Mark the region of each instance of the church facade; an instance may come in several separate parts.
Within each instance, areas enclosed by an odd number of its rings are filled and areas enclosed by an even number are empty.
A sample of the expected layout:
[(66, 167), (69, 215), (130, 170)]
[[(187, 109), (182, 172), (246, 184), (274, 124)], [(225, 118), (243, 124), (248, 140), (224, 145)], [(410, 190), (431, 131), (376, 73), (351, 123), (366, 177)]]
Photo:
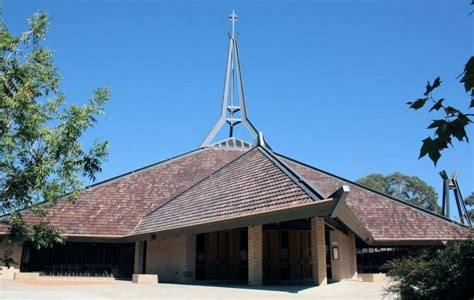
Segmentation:
[[(268, 283), (289, 282), (301, 282), (323, 285), (330, 281), (355, 279), (362, 274), (380, 273), (383, 262), (414, 247), (423, 246), (442, 246), (450, 242), (467, 238), (471, 232), (468, 228), (454, 221), (275, 152), (247, 117), (236, 36), (233, 29), (230, 35), (225, 85), (220, 118), (198, 149), (93, 185), (83, 190), (74, 203), (60, 201), (48, 210), (47, 216), (40, 217), (26, 211), (23, 216), (28, 223), (44, 222), (62, 231), (68, 238), (66, 244), (47, 249), (37, 250), (28, 243), (12, 244), (7, 241), (8, 228), (0, 226), (0, 256), (7, 250), (11, 250), (21, 272), (39, 272), (44, 275), (61, 276), (104, 276), (129, 279), (132, 274), (157, 274), (160, 281), (188, 283), (193, 282), (245, 282), (256, 286)], [(236, 137), (235, 126), (246, 128), (253, 140), (249, 141)], [(230, 132), (225, 139), (214, 141), (224, 126)], [(233, 27), (237, 17), (233, 12), (231, 19)]]

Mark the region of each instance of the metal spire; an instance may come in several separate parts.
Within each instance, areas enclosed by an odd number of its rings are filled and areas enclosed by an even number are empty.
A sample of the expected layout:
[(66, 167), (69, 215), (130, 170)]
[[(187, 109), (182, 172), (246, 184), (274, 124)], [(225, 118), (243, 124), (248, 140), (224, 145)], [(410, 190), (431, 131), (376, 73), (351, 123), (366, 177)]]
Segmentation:
[(235, 10), (233, 10), (231, 14), (230, 13), (229, 18), (232, 24), (232, 38), (236, 37), (235, 36), (235, 23), (238, 19), (238, 17), (235, 13)]
[[(258, 132), (251, 122), (248, 120), (246, 110), (243, 83), (237, 42), (237, 38), (235, 30), (235, 24), (238, 19), (238, 17), (233, 10), (229, 17), (232, 24), (232, 32), (229, 36), (229, 46), (226, 72), (225, 77), (224, 92), (222, 100), (222, 106), (220, 118), (201, 144), (201, 147), (205, 147), (209, 146), (217, 134), (227, 122), (229, 126), (229, 139), (234, 139), (234, 126), (235, 126), (241, 123), (245, 126), (253, 137), (257, 139)], [(234, 97), (235, 91), (234, 87), (235, 81), (237, 81), (238, 95), (239, 102), (236, 105)]]

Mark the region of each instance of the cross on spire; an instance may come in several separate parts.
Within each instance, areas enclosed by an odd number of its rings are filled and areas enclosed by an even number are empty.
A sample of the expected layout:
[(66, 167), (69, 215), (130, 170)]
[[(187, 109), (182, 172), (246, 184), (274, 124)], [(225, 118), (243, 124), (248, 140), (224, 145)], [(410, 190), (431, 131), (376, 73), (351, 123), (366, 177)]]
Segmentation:
[[(246, 110), (243, 84), (237, 41), (235, 33), (235, 23), (238, 19), (234, 9), (228, 17), (232, 24), (232, 35), (229, 34), (229, 46), (225, 79), (224, 92), (222, 100), (222, 104), (221, 115), (219, 119), (200, 146), (203, 147), (211, 146), (213, 140), (221, 129), (227, 124), (229, 127), (229, 135), (228, 139), (218, 143), (230, 144), (227, 142), (231, 140), (233, 145), (236, 139), (234, 136), (234, 127), (239, 124), (244, 125), (253, 138), (258, 138), (258, 132), (254, 126), (247, 117)], [(249, 143), (239, 140), (238, 144), (243, 144), (250, 145)], [(234, 98), (238, 92), (238, 103)], [(235, 90), (235, 81), (238, 84)]]
[(233, 10), (231, 14), (229, 16), (229, 20), (231, 21), (232, 25), (232, 38), (236, 37), (235, 36), (235, 24), (239, 17), (235, 14), (235, 10)]

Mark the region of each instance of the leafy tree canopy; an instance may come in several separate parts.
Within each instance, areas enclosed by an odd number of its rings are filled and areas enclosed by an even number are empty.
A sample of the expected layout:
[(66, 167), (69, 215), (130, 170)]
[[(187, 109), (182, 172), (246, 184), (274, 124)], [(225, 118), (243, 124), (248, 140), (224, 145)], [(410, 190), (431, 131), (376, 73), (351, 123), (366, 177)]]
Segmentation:
[[(472, 192), (469, 196), (464, 199), (465, 202), (468, 207), (474, 206), (474, 192)], [(474, 208), (473, 208), (468, 211), (468, 217), (472, 220), (470, 221), (474, 221)]]
[(101, 170), (101, 164), (107, 156), (107, 142), (96, 141), (88, 150), (80, 144), (80, 139), (84, 132), (96, 123), (96, 116), (102, 113), (110, 92), (108, 87), (95, 90), (86, 104), (81, 106), (66, 102), (65, 94), (60, 89), (61, 77), (53, 61), (53, 52), (42, 45), (47, 33), (49, 18), (45, 13), (37, 12), (29, 20), (29, 29), (19, 35), (13, 35), (8, 29), (2, 17), (0, 21), (0, 199), (0, 215), (10, 214), (1, 220), (9, 226), (12, 236), (25, 240), (32, 240), (37, 247), (46, 247), (52, 243), (62, 241), (59, 233), (43, 224), (25, 224), (19, 211), (28, 208), (40, 215), (45, 215), (47, 206), (54, 204), (59, 198), (74, 199), (83, 186), (83, 177), (95, 180), (95, 174)]
[(405, 201), (434, 212), (439, 213), (441, 210), (437, 203), (438, 196), (434, 188), (418, 177), (405, 175), (399, 172), (394, 173), (386, 176), (377, 173), (371, 174), (357, 180), (357, 182), (363, 185), (375, 190)]

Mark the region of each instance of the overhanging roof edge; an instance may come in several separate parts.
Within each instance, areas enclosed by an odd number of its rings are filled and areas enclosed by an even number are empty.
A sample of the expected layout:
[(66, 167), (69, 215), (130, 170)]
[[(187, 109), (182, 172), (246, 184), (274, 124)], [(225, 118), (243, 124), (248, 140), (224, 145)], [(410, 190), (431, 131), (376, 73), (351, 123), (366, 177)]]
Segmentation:
[[(148, 235), (151, 234), (165, 233), (185, 229), (191, 229), (198, 226), (209, 225), (209, 224), (214, 225), (228, 222), (232, 222), (236, 220), (242, 220), (258, 218), (259, 221), (252, 225), (258, 225), (258, 223), (264, 224), (267, 219), (266, 219), (261, 216), (277, 215), (279, 216), (287, 214), (292, 220), (295, 216), (299, 218), (318, 216), (318, 211), (320, 216), (328, 216), (332, 211), (336, 203), (336, 200), (332, 198), (328, 198), (323, 200), (287, 207), (278, 208), (267, 211), (252, 213), (240, 216), (236, 216), (229, 218), (225, 218), (217, 220), (213, 220), (175, 227), (162, 229), (163, 230), (156, 229), (140, 232), (133, 232), (127, 235), (124, 235), (124, 238), (130, 238)], [(280, 219), (281, 221), (285, 221), (284, 219)], [(224, 228), (220, 226), (217, 228)]]
[(358, 183), (353, 181), (326, 171), (320, 169), (297, 160), (286, 156), (279, 153), (275, 153), (275, 155), (281, 158), (286, 159), (293, 162), (316, 171), (323, 173), (327, 175), (354, 185), (365, 190), (369, 191), (384, 197), (411, 208), (438, 218), (442, 220), (462, 227), (469, 228), (469, 227), (465, 225), (454, 220), (450, 219), (428, 210), (405, 201), (398, 199), (394, 197), (362, 185)]

